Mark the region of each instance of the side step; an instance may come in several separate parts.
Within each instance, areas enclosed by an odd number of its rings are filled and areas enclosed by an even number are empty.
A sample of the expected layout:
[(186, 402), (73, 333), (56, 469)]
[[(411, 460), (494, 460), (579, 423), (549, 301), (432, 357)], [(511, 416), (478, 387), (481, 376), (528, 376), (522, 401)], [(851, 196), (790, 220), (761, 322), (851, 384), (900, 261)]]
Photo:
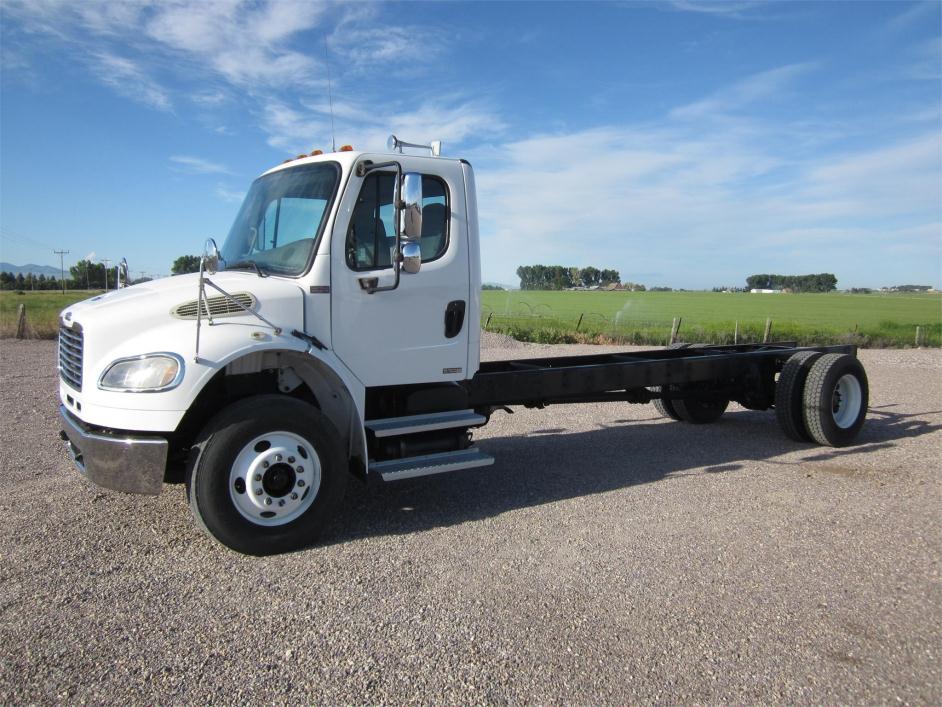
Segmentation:
[(484, 453), (476, 447), (466, 449), (370, 463), (370, 472), (380, 473), (384, 481), (391, 481), (454, 471), (462, 469), (491, 465), (494, 461), (494, 457)]
[(476, 414), (472, 409), (441, 412), (371, 420), (365, 421), (364, 426), (373, 432), (378, 438), (423, 432), (442, 429), (477, 426), (486, 423), (486, 417)]

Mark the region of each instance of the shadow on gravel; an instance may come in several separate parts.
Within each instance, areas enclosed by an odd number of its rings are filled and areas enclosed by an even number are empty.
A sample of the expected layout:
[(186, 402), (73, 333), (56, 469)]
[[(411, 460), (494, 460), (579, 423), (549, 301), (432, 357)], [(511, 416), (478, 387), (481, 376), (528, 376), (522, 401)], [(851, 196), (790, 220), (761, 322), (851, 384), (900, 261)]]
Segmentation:
[(801, 461), (823, 461), (850, 454), (865, 454), (893, 446), (893, 441), (942, 429), (923, 418), (936, 413), (897, 414), (884, 408), (873, 409), (855, 447), (835, 449), (793, 442), (781, 434), (772, 415), (766, 412), (733, 412), (714, 425), (696, 426), (670, 422), (642, 420), (573, 434), (544, 429), (526, 435), (483, 439), (477, 444), (497, 459), (493, 466), (392, 483), (351, 484), (337, 521), (321, 540), (328, 544), (377, 535), (405, 534), (492, 517), (513, 510), (649, 483), (708, 473), (737, 473), (747, 462), (767, 460), (802, 448), (814, 453)]

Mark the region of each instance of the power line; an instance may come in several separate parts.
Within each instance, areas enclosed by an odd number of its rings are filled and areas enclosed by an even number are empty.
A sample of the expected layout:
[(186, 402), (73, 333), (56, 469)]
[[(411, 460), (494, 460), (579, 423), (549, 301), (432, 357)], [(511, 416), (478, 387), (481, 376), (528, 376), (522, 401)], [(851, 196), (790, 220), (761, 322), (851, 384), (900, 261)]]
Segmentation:
[(60, 255), (60, 273), (62, 285), (62, 289), (63, 295), (65, 292), (64, 264), (64, 255), (71, 252), (67, 250), (53, 250), (54, 253)]

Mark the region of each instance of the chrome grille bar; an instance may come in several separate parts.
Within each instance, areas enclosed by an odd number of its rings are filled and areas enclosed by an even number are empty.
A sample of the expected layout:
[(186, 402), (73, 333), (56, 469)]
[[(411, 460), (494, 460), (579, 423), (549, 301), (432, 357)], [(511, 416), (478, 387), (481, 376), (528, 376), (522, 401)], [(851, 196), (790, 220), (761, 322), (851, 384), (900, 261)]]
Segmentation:
[(83, 333), (81, 327), (77, 324), (70, 328), (60, 323), (58, 352), (60, 377), (68, 385), (78, 391), (82, 391)]

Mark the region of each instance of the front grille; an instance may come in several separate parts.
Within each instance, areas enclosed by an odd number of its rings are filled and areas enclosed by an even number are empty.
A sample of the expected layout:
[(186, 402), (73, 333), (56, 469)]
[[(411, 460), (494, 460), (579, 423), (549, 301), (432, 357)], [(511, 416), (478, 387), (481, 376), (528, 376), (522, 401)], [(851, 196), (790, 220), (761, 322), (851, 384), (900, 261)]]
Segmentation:
[[(213, 296), (206, 299), (200, 308), (200, 315), (204, 317), (210, 315), (215, 316), (229, 316), (247, 314), (244, 310), (225, 296)], [(172, 310), (172, 315), (178, 318), (187, 319), (195, 319), (197, 315), (197, 299), (179, 305)], [(255, 298), (249, 293), (234, 293), (232, 298), (249, 309), (254, 309), (256, 302)]]
[(60, 323), (59, 334), (59, 366), (60, 376), (65, 383), (78, 391), (82, 391), (83, 345), (83, 333), (80, 325), (74, 324), (72, 329)]

